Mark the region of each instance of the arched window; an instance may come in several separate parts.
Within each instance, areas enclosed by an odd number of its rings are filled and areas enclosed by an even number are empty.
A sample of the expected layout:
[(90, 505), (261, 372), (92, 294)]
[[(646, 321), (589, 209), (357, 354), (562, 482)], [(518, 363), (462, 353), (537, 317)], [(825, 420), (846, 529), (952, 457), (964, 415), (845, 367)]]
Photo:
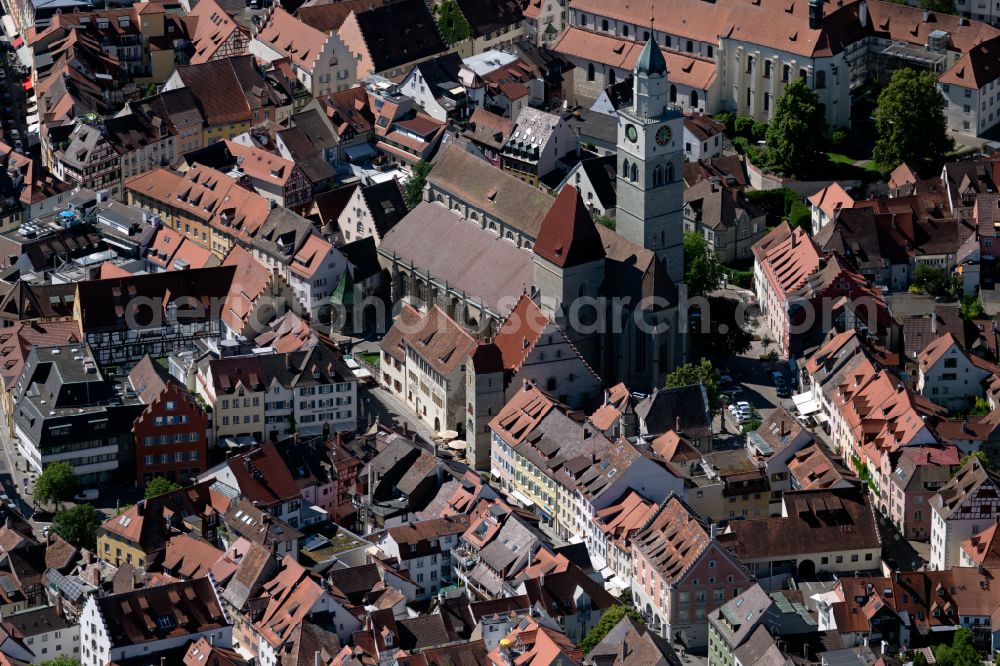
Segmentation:
[(626, 158), (623, 162), (622, 170), (622, 174), (623, 178), (629, 178), (630, 168), (630, 163)]
[(611, 86), (616, 84), (616, 74), (614, 69), (609, 69), (607, 79), (607, 85)]
[(698, 94), (696, 90), (692, 90), (690, 94), (690, 106), (693, 108), (698, 108), (699, 98)]
[(674, 168), (673, 164), (668, 164), (667, 169), (667, 182), (670, 183), (674, 182), (675, 178)]
[(817, 70), (814, 75), (815, 81), (815, 89), (824, 89), (826, 86), (826, 72), (822, 70)]
[(636, 164), (632, 164), (630, 172), (630, 179), (633, 183), (638, 181), (638, 170)]
[(655, 187), (659, 186), (663, 184), (663, 172), (662, 167), (658, 165), (654, 168), (653, 175), (653, 186)]
[(748, 75), (752, 75), (754, 71), (754, 58), (752, 55), (748, 55), (746, 65), (746, 72)]
[(588, 289), (586, 283), (581, 283), (578, 290), (578, 297), (582, 298), (583, 297), (587, 296)]
[(623, 33), (623, 37), (628, 37), (629, 35), (629, 26), (627, 25), (623, 25), (622, 28)]
[(589, 63), (587, 71), (587, 81), (595, 81), (595, 67), (593, 63)]
[(677, 91), (676, 86), (672, 84), (669, 91), (669, 101), (672, 103), (676, 103), (677, 99)]
[(478, 214), (474, 211), (470, 213), (470, 219), (473, 221), (478, 221)]
[(764, 60), (764, 67), (763, 78), (771, 78), (772, 68), (772, 62), (769, 60)]
[(787, 65), (783, 65), (782, 72), (782, 82), (788, 82), (790, 77), (790, 66), (786, 64)]
[(549, 391), (553, 391), (556, 389), (557, 383), (555, 378), (554, 377), (550, 377), (547, 381), (547, 390)]

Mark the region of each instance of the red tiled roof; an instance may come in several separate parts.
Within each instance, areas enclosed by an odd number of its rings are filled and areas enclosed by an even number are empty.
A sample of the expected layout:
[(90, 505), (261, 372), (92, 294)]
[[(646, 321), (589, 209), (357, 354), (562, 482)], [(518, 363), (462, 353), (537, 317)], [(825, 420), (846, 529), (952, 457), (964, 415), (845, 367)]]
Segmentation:
[(542, 221), (534, 247), (534, 253), (561, 268), (567, 268), (602, 259), (606, 256), (602, 241), (595, 224), (577, 189), (571, 185), (565, 185)]

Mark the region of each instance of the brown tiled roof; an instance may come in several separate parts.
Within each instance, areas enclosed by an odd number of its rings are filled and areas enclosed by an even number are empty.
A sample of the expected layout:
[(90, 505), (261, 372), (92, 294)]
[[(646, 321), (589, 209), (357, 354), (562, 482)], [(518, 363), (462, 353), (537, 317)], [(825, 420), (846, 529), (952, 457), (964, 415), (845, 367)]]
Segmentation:
[(214, 586), (209, 578), (204, 577), (195, 580), (170, 583), (158, 586), (141, 588), (132, 592), (96, 598), (101, 616), (107, 629), (112, 648), (182, 637), (224, 627), (229, 625)]
[(785, 492), (783, 499), (788, 516), (732, 522), (726, 533), (719, 536), (719, 542), (742, 560), (749, 561), (763, 558), (784, 559), (803, 553), (815, 553), (864, 549), (881, 549), (881, 539), (872, 509), (856, 489)]
[(535, 254), (564, 269), (603, 259), (605, 252), (600, 235), (592, 218), (577, 189), (571, 185), (565, 185), (541, 223), (534, 247)]
[(311, 73), (329, 38), (338, 39), (336, 36), (316, 28), (290, 14), (282, 7), (275, 7), (254, 38), (280, 53), (284, 54), (300, 67)]
[[(411, 348), (432, 367), (446, 377), (460, 366), (466, 364), (477, 343), (475, 339), (436, 305), (425, 314), (414, 311), (407, 314), (406, 322), (412, 322), (414, 326), (407, 325), (400, 341), (407, 348)], [(384, 350), (397, 338), (393, 336), (388, 343), (384, 339), (381, 346)], [(412, 306), (404, 304), (403, 308), (413, 310)]]
[(468, 153), (459, 146), (450, 144), (443, 147), (428, 178), (430, 184), (448, 192), (486, 213), (519, 229), (533, 239), (538, 236), (542, 221), (554, 203), (551, 197), (508, 173), (498, 170), (487, 162)]
[[(434, 203), (422, 202), (386, 234), (379, 248), (380, 255), (388, 260), (394, 256), (416, 265), (419, 273), (448, 284), (451, 290), (465, 292), (468, 297), (500, 312), (505, 310), (532, 282), (531, 254), (461, 218), (457, 214)], [(486, 164), (499, 180), (505, 177), (502, 172)], [(541, 192), (522, 183), (537, 195)], [(542, 194), (550, 205), (552, 199)]]
[(366, 48), (370, 55), (372, 72), (381, 72), (412, 62), (422, 60), (447, 51), (430, 8), (423, 0), (398, 0), (381, 6), (373, 6), (354, 15)]
[[(552, 48), (554, 52), (568, 56), (601, 63), (615, 68), (630, 71), (634, 69), (635, 63), (644, 47), (644, 43), (621, 38), (609, 34), (592, 32), (575, 26), (569, 26)], [(716, 67), (713, 61), (661, 48), (668, 67), (670, 82), (700, 90), (706, 90), (711, 87), (716, 76)], [(598, 15), (606, 15), (606, 10), (599, 10)], [(697, 8), (703, 12), (712, 9)], [(717, 41), (718, 35), (709, 41)], [(648, 16), (644, 23), (648, 24)]]
[(280, 648), (289, 640), (297, 626), (305, 620), (324, 593), (324, 589), (314, 577), (314, 574), (297, 563), (292, 555), (288, 555), (281, 561), (281, 568), (275, 576), (263, 585), (263, 590), (267, 599), (267, 604), (263, 613), (253, 624), (253, 629), (274, 648)]
[(346, 18), (352, 12), (359, 12), (367, 10), (376, 5), (382, 5), (387, 0), (339, 0), (335, 2), (300, 6), (295, 12), (295, 16), (304, 23), (319, 31), (327, 33), (338, 31)]
[(203, 637), (190, 646), (185, 654), (183, 662), (184, 666), (250, 666), (251, 662), (243, 658), (236, 651), (214, 646), (207, 638)]
[(829, 489), (843, 481), (848, 481), (857, 485), (858, 480), (843, 463), (841, 459), (836, 457), (818, 442), (814, 442), (794, 454), (787, 464), (790, 476), (794, 478), (801, 489), (806, 490)]
[[(187, 322), (202, 320), (212, 316), (212, 308), (208, 306), (211, 300), (224, 298), (234, 277), (234, 269), (228, 266), (149, 274), (133, 275), (127, 278), (115, 278), (85, 281), (77, 284), (77, 306), (80, 312), (81, 328), (84, 332), (123, 327), (131, 316), (140, 325), (149, 324), (151, 315), (147, 303), (154, 302), (165, 308), (171, 303), (182, 303), (189, 316)], [(205, 303), (205, 308), (197, 313), (189, 301), (193, 298), (195, 303)]]
[(234, 33), (243, 33), (244, 40), (249, 40), (249, 32), (241, 26), (214, 0), (206, 0), (197, 4), (186, 17), (190, 33), (190, 38), (194, 51), (190, 59), (190, 64), (199, 64), (214, 59), (219, 50)]
[(500, 150), (511, 135), (516, 124), (509, 119), (492, 113), (480, 107), (476, 107), (469, 119), (464, 135), (474, 141), (488, 146), (496, 150)]
[(178, 534), (173, 536), (168, 540), (161, 565), (164, 570), (171, 571), (175, 576), (190, 579), (206, 576), (215, 564), (224, 556), (224, 552), (204, 540), (196, 539), (186, 534)]
[(469, 518), (466, 514), (449, 516), (416, 522), (388, 528), (387, 533), (398, 545), (418, 545), (422, 542), (431, 542), (445, 536), (456, 536), (462, 534), (469, 527)]
[(26, 358), (32, 347), (54, 345), (80, 341), (81, 337), (78, 323), (74, 321), (54, 321), (52, 322), (19, 322), (9, 327), (0, 328), (0, 380), (5, 388), (10, 388), (23, 368)]
[(242, 496), (250, 501), (269, 506), (301, 497), (300, 491), (291, 472), (278, 451), (276, 444), (268, 442), (250, 452), (231, 457), (228, 462), (228, 466), (235, 479)]
[[(230, 58), (197, 64), (177, 66), (176, 71), (184, 85), (189, 89), (196, 100), (209, 126), (224, 125), (249, 122), (251, 118), (251, 110), (231, 60)], [(248, 59), (252, 56), (240, 56)]]

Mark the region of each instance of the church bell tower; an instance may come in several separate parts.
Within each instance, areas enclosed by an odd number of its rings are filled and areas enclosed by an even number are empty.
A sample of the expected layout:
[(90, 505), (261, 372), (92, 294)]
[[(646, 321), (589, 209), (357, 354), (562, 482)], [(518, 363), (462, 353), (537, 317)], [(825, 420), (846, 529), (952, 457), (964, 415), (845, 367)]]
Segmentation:
[(651, 30), (650, 36), (634, 66), (632, 107), (619, 109), (617, 151), (618, 158), (616, 227), (619, 234), (637, 244), (656, 253), (664, 264), (670, 279), (675, 283), (682, 283), (684, 274), (683, 247), (683, 150), (683, 115), (668, 105), (668, 73), (665, 59)]

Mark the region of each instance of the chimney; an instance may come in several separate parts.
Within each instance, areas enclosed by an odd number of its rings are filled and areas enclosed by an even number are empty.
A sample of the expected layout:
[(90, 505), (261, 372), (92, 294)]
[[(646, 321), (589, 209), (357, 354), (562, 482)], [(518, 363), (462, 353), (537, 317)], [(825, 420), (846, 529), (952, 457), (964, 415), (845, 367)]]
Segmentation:
[(821, 28), (824, 12), (823, 0), (809, 0), (809, 29), (813, 30), (817, 30)]
[(932, 309), (931, 318), (931, 334), (936, 336), (937, 328), (937, 314)]
[(136, 509), (137, 515), (142, 516), (144, 515), (144, 500), (139, 500), (136, 504)]
[(781, 418), (779, 428), (779, 437), (784, 437), (786, 433), (785, 428), (785, 420)]
[(675, 417), (675, 432), (677, 433), (681, 433), (682, 431), (681, 423), (681, 419), (679, 415)]
[(314, 666), (322, 666), (321, 656), (321, 652), (317, 649), (314, 653)]
[(628, 648), (626, 643), (627, 642), (623, 640), (620, 645), (619, 654), (620, 659), (621, 663), (625, 663), (625, 661), (628, 655)]
[(717, 523), (714, 522), (710, 524), (710, 540), (715, 541), (717, 537), (717, 533), (718, 527)]
[(160, 659), (160, 666), (166, 666), (166, 658), (165, 656), (161, 656)]
[(859, 3), (859, 22), (862, 28), (867, 27), (868, 19), (868, 11), (866, 2), (863, 1)]
[(55, 610), (56, 614), (60, 617), (64, 617), (63, 612), (63, 600), (61, 594), (57, 593), (55, 601)]

